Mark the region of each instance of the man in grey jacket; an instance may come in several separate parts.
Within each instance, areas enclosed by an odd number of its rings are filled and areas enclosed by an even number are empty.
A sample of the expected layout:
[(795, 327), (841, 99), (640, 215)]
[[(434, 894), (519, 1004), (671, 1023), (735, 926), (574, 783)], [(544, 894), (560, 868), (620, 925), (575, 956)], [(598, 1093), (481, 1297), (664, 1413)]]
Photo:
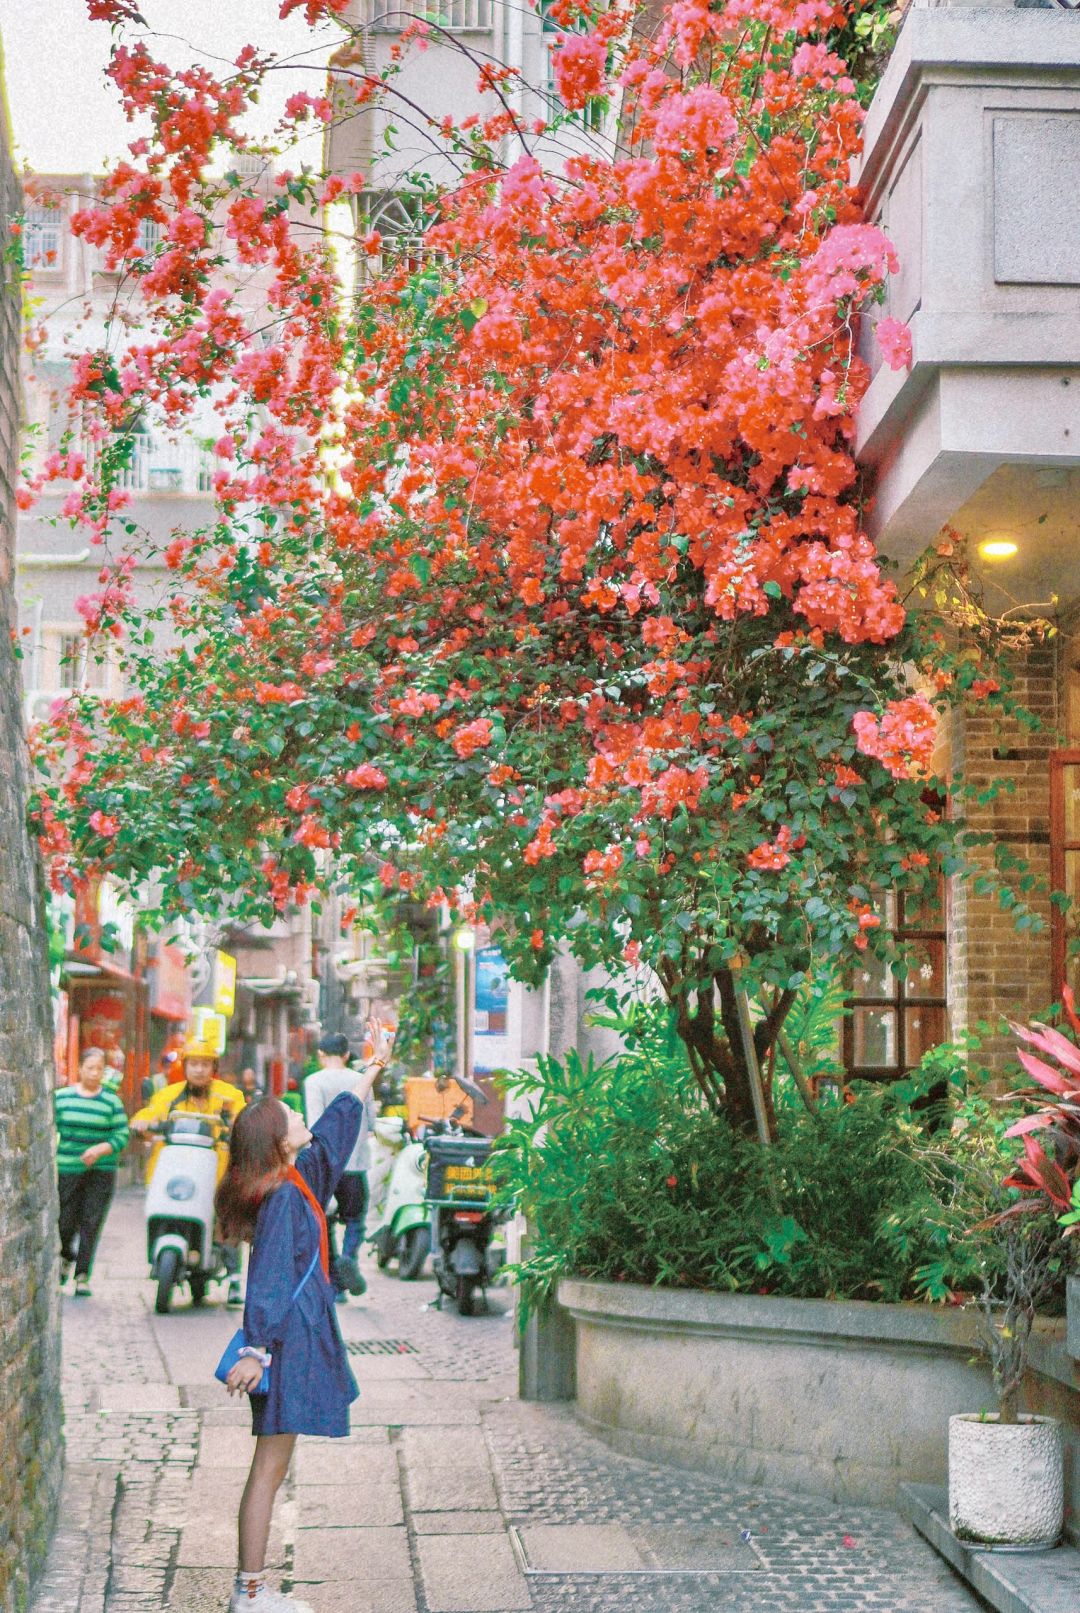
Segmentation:
[[(376, 1113), (373, 1099), (369, 1095), (357, 1142), (335, 1191), (336, 1209), (333, 1224), (341, 1223), (344, 1228), (341, 1253), (337, 1255), (335, 1234), (331, 1226), (331, 1236), (334, 1253), (331, 1274), (338, 1303), (347, 1303), (347, 1294), (362, 1295), (366, 1289), (366, 1282), (359, 1269), (357, 1257), (364, 1236), (368, 1199), (367, 1173), (370, 1166), (370, 1136)], [(323, 1037), (319, 1044), (321, 1068), (307, 1077), (303, 1089), (306, 1124), (311, 1128), (334, 1098), (356, 1086), (356, 1072), (349, 1068), (349, 1044), (344, 1034), (332, 1033)]]

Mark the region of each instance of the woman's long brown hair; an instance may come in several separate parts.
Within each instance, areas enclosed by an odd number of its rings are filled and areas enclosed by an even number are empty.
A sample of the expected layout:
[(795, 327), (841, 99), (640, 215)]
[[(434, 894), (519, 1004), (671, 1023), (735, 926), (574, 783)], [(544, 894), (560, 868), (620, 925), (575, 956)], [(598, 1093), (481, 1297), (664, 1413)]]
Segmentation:
[(228, 1242), (252, 1239), (259, 1207), (267, 1196), (284, 1181), (289, 1161), (286, 1149), (287, 1117), (285, 1108), (277, 1097), (267, 1095), (246, 1106), (239, 1112), (232, 1128), (228, 1167), (217, 1189), (215, 1203), (222, 1234)]

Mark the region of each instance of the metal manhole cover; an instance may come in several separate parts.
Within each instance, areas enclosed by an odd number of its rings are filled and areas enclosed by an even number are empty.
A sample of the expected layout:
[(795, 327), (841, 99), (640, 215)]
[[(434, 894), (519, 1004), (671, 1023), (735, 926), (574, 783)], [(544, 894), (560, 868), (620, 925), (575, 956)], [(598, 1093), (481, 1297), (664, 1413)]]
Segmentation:
[(752, 1542), (740, 1539), (735, 1530), (724, 1533), (712, 1526), (629, 1529), (617, 1524), (596, 1525), (553, 1525), (513, 1527), (510, 1534), (525, 1576), (593, 1577), (606, 1576), (635, 1577), (681, 1576), (690, 1578), (760, 1571), (764, 1563)]
[(415, 1355), (419, 1353), (418, 1348), (409, 1341), (397, 1339), (378, 1338), (349, 1341), (347, 1345), (348, 1353), (356, 1355)]

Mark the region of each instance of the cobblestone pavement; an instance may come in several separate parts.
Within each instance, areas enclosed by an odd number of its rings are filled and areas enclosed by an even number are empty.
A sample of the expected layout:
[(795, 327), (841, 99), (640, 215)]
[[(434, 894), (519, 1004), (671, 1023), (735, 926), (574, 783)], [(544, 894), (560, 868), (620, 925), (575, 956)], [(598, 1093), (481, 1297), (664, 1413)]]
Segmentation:
[[(786, 1497), (673, 1471), (616, 1454), (576, 1423), (572, 1410), (519, 1403), (508, 1294), (495, 1292), (488, 1315), (466, 1320), (434, 1308), (434, 1283), (404, 1284), (369, 1265), (370, 1294), (338, 1312), (362, 1392), (347, 1442), (302, 1440), (275, 1517), (270, 1564), (277, 1581), (320, 1613), (825, 1613), (973, 1613), (979, 1605), (900, 1518), (889, 1512)], [(60, 1528), (32, 1613), (205, 1613), (226, 1606), (235, 1554), (235, 1514), (252, 1448), (247, 1411), (232, 1405), (210, 1374), (237, 1320), (218, 1302), (156, 1318), (143, 1258), (140, 1192), (120, 1195), (103, 1238), (91, 1300), (63, 1302), (68, 1465)]]

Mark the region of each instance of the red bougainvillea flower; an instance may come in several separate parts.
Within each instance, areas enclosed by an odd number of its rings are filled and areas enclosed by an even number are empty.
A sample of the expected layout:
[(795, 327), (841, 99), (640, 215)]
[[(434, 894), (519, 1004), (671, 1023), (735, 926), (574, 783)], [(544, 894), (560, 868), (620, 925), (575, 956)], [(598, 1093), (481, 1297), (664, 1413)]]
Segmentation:
[(603, 93), (607, 50), (606, 41), (595, 35), (570, 34), (560, 37), (552, 56), (552, 65), (556, 88), (563, 103), (569, 110), (577, 110), (584, 106), (589, 99)]
[[(848, 947), (890, 953), (865, 893), (896, 885), (920, 900), (957, 844), (957, 826), (925, 804), (936, 718), (978, 675), (976, 697), (1007, 701), (1009, 679), (995, 658), (909, 619), (863, 525), (868, 491), (854, 457), (857, 410), (870, 380), (858, 323), (878, 305), (897, 256), (852, 183), (863, 115), (858, 88), (835, 46), (850, 35), (855, 0), (671, 0), (652, 11), (618, 0), (595, 16), (582, 0), (555, 0), (555, 76), (568, 115), (597, 97), (619, 98), (619, 135), (568, 116), (534, 117), (545, 93), (492, 61), (480, 65), (484, 110), (429, 120), (448, 183), (416, 185), (406, 252), (362, 222), (355, 254), (339, 251), (346, 198), (401, 186), (399, 155), (364, 176), (283, 163), (249, 131), (268, 74), (289, 71), (269, 38), (226, 65), (171, 63), (127, 31), (135, 6), (90, 0), (95, 14), (121, 29), (108, 72), (138, 136), (71, 227), (125, 283), (122, 309), (72, 362), (71, 425), (91, 447), (80, 467), (42, 454), (25, 486), (31, 499), (50, 491), (103, 557), (100, 581), (82, 602), (91, 651), (107, 635), (129, 697), (75, 696), (35, 736), (36, 822), (59, 888), (103, 874), (132, 887), (153, 872), (176, 906), (272, 916), (307, 899), (330, 866), (340, 887), (369, 885), (375, 846), (386, 893), (451, 906), (456, 924), (507, 920), (499, 938), (516, 973), (536, 983), (560, 944), (590, 965), (650, 967), (684, 1025), (696, 1022), (702, 986), (728, 1007), (740, 986), (757, 994), (766, 1053), (801, 982)], [(165, 533), (140, 531), (128, 494), (134, 433), (146, 424), (213, 445), (201, 469), (213, 518)], [(404, 52), (439, 37), (408, 20), (385, 75), (369, 72), (359, 38), (342, 45), (325, 84), (306, 75), (289, 87), (282, 136), (341, 121), (343, 138), (379, 103), (392, 118)], [(692, 1053), (701, 1089), (739, 1125), (754, 1126), (748, 1075), (722, 1014)], [(281, 16), (352, 32), (346, 0), (282, 0)], [(135, 555), (157, 561), (163, 588), (144, 611), (131, 584)], [(904, 330), (884, 319), (877, 330), (888, 363), (911, 360)], [(565, 137), (535, 143), (540, 120)]]

